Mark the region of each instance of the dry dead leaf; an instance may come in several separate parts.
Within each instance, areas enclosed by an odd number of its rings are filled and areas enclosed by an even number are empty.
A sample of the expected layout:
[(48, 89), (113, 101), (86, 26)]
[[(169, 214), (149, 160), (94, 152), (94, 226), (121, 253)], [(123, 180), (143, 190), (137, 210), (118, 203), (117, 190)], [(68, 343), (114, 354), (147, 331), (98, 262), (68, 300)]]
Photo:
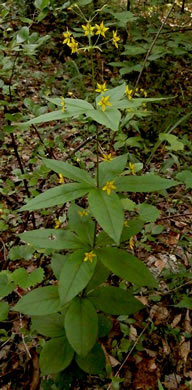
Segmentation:
[(174, 328), (175, 328), (180, 321), (181, 319), (182, 314), (178, 314), (174, 319), (171, 324), (171, 327)]
[(184, 330), (187, 332), (192, 333), (191, 319), (189, 313), (189, 309), (187, 309), (186, 314), (184, 321)]
[(120, 362), (112, 356), (110, 355), (108, 355), (108, 358), (112, 367), (117, 367), (115, 366), (120, 365)]
[(137, 332), (136, 328), (132, 325), (130, 325), (129, 338), (130, 340), (135, 341), (136, 341), (137, 337)]
[(178, 353), (179, 351), (179, 355), (180, 357), (183, 361), (185, 364), (187, 361), (188, 355), (190, 352), (190, 340), (186, 341), (185, 341), (181, 343), (180, 344), (179, 349)]
[(144, 296), (136, 296), (137, 299), (146, 306), (148, 306), (148, 298)]
[(166, 339), (162, 339), (163, 349), (164, 355), (169, 355), (171, 351), (171, 350), (168, 343)]
[(158, 325), (165, 321), (168, 318), (169, 314), (169, 313), (166, 307), (155, 305), (151, 308), (150, 313), (150, 318), (154, 320), (155, 320), (155, 325)]

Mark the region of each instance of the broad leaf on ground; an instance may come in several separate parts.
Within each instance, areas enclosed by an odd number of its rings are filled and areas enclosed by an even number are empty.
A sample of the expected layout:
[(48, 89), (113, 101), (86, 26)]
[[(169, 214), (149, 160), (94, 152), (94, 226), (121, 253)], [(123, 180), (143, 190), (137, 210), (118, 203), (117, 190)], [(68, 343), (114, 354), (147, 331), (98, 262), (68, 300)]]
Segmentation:
[(73, 358), (74, 352), (67, 340), (65, 336), (64, 337), (60, 337), (54, 338), (48, 341), (44, 346), (40, 354), (40, 368), (43, 375), (55, 374), (65, 369), (71, 362)]

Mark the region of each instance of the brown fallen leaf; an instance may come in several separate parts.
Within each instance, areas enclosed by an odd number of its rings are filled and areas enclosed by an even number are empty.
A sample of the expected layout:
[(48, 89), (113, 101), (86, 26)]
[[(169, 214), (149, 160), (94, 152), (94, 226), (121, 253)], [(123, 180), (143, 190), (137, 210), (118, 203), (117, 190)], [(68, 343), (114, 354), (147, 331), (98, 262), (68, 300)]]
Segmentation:
[(180, 321), (181, 319), (182, 314), (180, 314), (176, 315), (176, 316), (172, 322), (171, 325), (172, 328), (175, 328)]
[(192, 333), (191, 319), (189, 313), (189, 309), (187, 309), (186, 314), (184, 321), (184, 330), (187, 332)]
[(170, 347), (167, 341), (167, 340), (162, 338), (163, 350), (164, 355), (169, 355), (171, 351)]
[(169, 313), (166, 307), (162, 306), (154, 305), (153, 306), (150, 311), (150, 318), (154, 320), (155, 325), (158, 325), (164, 322), (168, 318), (169, 314)]
[(137, 337), (137, 332), (136, 328), (132, 325), (130, 325), (129, 338), (130, 340), (135, 341), (136, 341)]

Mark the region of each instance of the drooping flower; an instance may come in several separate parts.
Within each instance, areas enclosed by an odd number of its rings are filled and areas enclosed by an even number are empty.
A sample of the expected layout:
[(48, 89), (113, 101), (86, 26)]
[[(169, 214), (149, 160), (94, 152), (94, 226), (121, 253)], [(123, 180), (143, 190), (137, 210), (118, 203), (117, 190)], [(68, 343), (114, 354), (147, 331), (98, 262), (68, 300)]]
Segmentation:
[(61, 102), (62, 110), (64, 113), (65, 109), (65, 102), (64, 97), (61, 96)]
[(118, 47), (118, 43), (116, 42), (120, 41), (120, 37), (117, 35), (117, 31), (113, 31), (113, 38), (112, 39), (114, 44), (117, 49)]
[(132, 98), (132, 96), (133, 90), (128, 88), (130, 87), (127, 85), (126, 84), (125, 93), (130, 101)]
[(114, 185), (114, 181), (107, 181), (106, 185), (102, 188), (102, 190), (107, 192), (108, 195), (110, 195), (111, 191), (116, 189), (116, 186)]
[(104, 161), (108, 161), (108, 162), (112, 161), (113, 157), (112, 159), (112, 154), (110, 153), (108, 154), (103, 154), (103, 159)]
[(72, 36), (71, 41), (72, 42), (68, 43), (68, 45), (71, 49), (72, 50), (72, 54), (78, 52), (78, 43)]
[(55, 220), (55, 227), (53, 228), (58, 229), (59, 228), (61, 224), (60, 220)]
[(94, 251), (89, 252), (85, 253), (85, 256), (83, 261), (86, 262), (86, 261), (90, 261), (92, 264), (93, 257), (97, 256), (92, 252)]
[(81, 217), (83, 216), (87, 216), (88, 214), (89, 213), (85, 210), (80, 211), (78, 212)]
[(101, 100), (96, 104), (103, 106), (102, 107), (102, 111), (104, 112), (106, 108), (106, 106), (110, 106), (112, 105), (109, 101), (109, 96), (102, 96)]
[(95, 27), (94, 26), (90, 26), (92, 25), (88, 22), (86, 25), (82, 25), (82, 27), (84, 31), (84, 36), (91, 36), (93, 35), (93, 31)]
[(65, 38), (63, 42), (65, 44), (70, 44), (71, 40), (71, 34), (68, 29), (67, 27), (67, 31), (64, 33), (63, 34), (64, 38)]
[(59, 175), (59, 182), (60, 184), (64, 184), (64, 178), (62, 174), (60, 172)]
[(135, 164), (134, 164), (130, 162), (129, 163), (129, 168), (132, 175), (135, 175)]
[(102, 21), (100, 25), (96, 24), (96, 30), (97, 28), (96, 35), (103, 35), (101, 36), (105, 37), (105, 33), (108, 29), (109, 31), (109, 28), (105, 27), (103, 21)]
[(129, 245), (131, 250), (135, 249), (134, 248), (134, 240), (132, 236), (129, 241)]
[(105, 82), (102, 84), (97, 83), (97, 87), (96, 92), (103, 93), (106, 91), (107, 91), (106, 84)]

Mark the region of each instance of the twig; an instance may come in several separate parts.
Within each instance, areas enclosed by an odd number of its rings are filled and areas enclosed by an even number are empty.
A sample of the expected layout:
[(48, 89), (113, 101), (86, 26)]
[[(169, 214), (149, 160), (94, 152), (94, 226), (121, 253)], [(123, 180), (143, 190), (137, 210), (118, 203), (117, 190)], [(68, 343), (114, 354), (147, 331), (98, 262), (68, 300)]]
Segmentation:
[[(149, 317), (147, 320), (148, 322), (144, 328), (143, 329), (139, 336), (137, 338), (131, 349), (122, 363), (120, 367), (117, 372), (116, 371), (115, 377), (117, 377), (122, 369), (129, 358), (135, 347), (139, 341), (141, 337), (142, 336), (149, 325)], [(111, 388), (111, 383), (107, 388), (107, 390), (110, 390)]]
[(143, 72), (147, 61), (150, 54), (155, 44), (155, 43), (159, 36), (163, 27), (171, 13), (175, 5), (176, 0), (174, 0), (172, 6), (169, 11), (167, 15), (163, 21), (149, 49), (144, 60), (144, 62), (142, 68), (136, 81), (136, 82), (133, 93), (132, 94), (132, 98), (135, 95), (136, 89), (138, 85)]
[(172, 216), (165, 217), (161, 218), (158, 218), (158, 222), (160, 220), (165, 220), (179, 217), (190, 216), (192, 215), (192, 213), (187, 213), (185, 214), (176, 214)]
[(42, 144), (45, 148), (46, 151), (50, 158), (53, 158), (51, 157), (55, 158), (53, 151), (46, 147), (46, 145), (45, 145), (43, 140), (39, 132), (36, 127), (32, 124), (32, 126), (37, 136)]
[(174, 292), (187, 285), (188, 285), (192, 284), (192, 281), (189, 281), (177, 287), (166, 292), (159, 293), (159, 295), (166, 296), (164, 295), (168, 295), (173, 292)]
[[(32, 357), (28, 348), (28, 347), (25, 342), (25, 338), (23, 333), (21, 331), (21, 335), (24, 347), (25, 347), (26, 352), (30, 359), (32, 358)], [(23, 328), (22, 318), (21, 314), (19, 314), (20, 324), (21, 328)]]

